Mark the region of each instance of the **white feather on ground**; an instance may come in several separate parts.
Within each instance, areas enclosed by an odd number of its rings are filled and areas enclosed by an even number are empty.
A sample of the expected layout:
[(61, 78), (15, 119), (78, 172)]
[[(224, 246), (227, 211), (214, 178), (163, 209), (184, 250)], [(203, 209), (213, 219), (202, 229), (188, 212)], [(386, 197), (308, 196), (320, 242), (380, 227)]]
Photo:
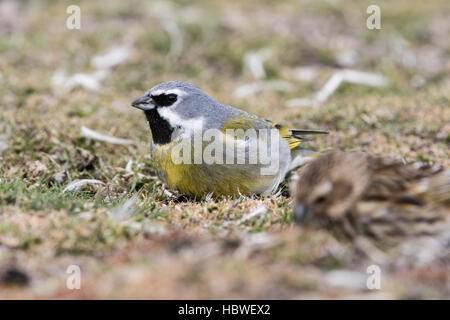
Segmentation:
[(109, 71), (105, 69), (90, 73), (76, 73), (71, 76), (66, 76), (64, 72), (60, 70), (56, 71), (52, 78), (52, 83), (53, 87), (60, 88), (66, 93), (72, 90), (77, 87), (81, 87), (87, 90), (92, 91), (97, 91), (101, 88), (100, 81), (104, 79), (109, 73)]
[(0, 153), (7, 149), (8, 147), (8, 136), (6, 135), (0, 135)]
[(180, 55), (182, 51), (183, 47), (183, 40), (182, 35), (177, 23), (173, 20), (168, 20), (170, 21), (166, 21), (164, 25), (164, 29), (166, 30), (169, 35), (170, 41), (170, 54), (176, 56)]
[(264, 205), (260, 205), (259, 207), (250, 213), (242, 217), (238, 222), (238, 224), (239, 224), (252, 220), (256, 218), (261, 218), (267, 215), (268, 211), (266, 206)]
[(88, 128), (82, 125), (81, 130), (81, 134), (83, 137), (95, 140), (102, 141), (114, 144), (131, 144), (134, 142), (131, 140), (118, 138), (106, 135), (103, 134)]
[(288, 92), (293, 90), (293, 86), (288, 82), (281, 80), (271, 80), (267, 81), (261, 81), (244, 84), (239, 87), (233, 91), (233, 96), (236, 98), (244, 98), (261, 92), (268, 91), (279, 91)]
[(122, 221), (128, 218), (132, 215), (135, 210), (138, 197), (136, 194), (135, 194), (124, 202), (124, 203), (107, 211), (108, 216), (115, 221)]
[(63, 192), (72, 191), (76, 191), (82, 188), (84, 185), (89, 184), (105, 184), (102, 181), (94, 179), (82, 179), (80, 180), (76, 180), (68, 184), (64, 190), (63, 191)]
[(105, 69), (110, 68), (119, 64), (125, 61), (129, 57), (131, 53), (131, 49), (125, 45), (120, 47), (112, 48), (110, 51), (103, 55), (97, 55), (91, 58), (91, 64), (94, 68), (101, 69)]
[(269, 59), (272, 54), (272, 50), (267, 48), (254, 52), (250, 52), (246, 54), (243, 59), (243, 65), (245, 71), (249, 71), (252, 76), (256, 79), (262, 79), (266, 77), (266, 73), (264, 67), (264, 62)]
[(319, 91), (311, 98), (297, 98), (291, 99), (286, 102), (286, 107), (304, 107), (319, 106), (329, 98), (339, 87), (343, 82), (379, 87), (388, 85), (389, 81), (387, 78), (381, 75), (372, 73), (348, 69), (336, 71)]

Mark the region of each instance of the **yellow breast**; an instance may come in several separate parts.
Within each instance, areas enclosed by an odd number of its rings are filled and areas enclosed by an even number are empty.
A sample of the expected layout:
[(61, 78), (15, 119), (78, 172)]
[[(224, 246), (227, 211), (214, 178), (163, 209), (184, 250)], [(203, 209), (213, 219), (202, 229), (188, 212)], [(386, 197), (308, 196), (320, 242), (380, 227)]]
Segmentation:
[(262, 193), (272, 185), (274, 176), (259, 176), (260, 167), (256, 165), (231, 164), (198, 164), (174, 163), (171, 155), (175, 142), (164, 145), (155, 145), (152, 151), (152, 156), (155, 166), (161, 177), (169, 188), (178, 190), (182, 193), (195, 197), (199, 197), (211, 193), (215, 196), (258, 193)]

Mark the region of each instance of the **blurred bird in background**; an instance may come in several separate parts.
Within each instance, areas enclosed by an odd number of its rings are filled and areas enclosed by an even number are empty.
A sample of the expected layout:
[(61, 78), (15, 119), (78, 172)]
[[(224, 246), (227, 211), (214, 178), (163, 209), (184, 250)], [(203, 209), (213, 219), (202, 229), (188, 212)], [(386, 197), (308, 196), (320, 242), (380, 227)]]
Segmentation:
[(359, 152), (330, 151), (318, 157), (299, 169), (298, 175), (291, 185), (294, 199), (294, 219), (299, 224), (328, 229), (345, 238), (354, 239), (362, 236), (373, 241), (379, 246), (389, 246), (398, 244), (403, 240), (429, 236), (437, 236), (450, 229), (450, 169), (445, 169), (439, 166), (428, 166), (420, 163), (406, 164), (391, 158)]

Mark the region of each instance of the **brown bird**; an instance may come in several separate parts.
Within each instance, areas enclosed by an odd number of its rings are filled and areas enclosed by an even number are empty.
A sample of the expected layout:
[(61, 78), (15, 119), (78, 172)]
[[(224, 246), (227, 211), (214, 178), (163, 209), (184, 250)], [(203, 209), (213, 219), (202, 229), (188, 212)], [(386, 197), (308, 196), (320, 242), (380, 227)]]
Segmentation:
[(362, 236), (376, 240), (379, 244), (394, 245), (406, 238), (416, 238), (422, 236), (434, 236), (450, 229), (450, 169), (445, 170), (439, 166), (428, 166), (420, 163), (406, 164), (391, 158), (359, 152), (330, 151), (320, 156), (298, 170), (298, 180), (293, 183), (292, 193), (294, 197), (294, 219), (297, 223), (329, 229), (350, 239)]

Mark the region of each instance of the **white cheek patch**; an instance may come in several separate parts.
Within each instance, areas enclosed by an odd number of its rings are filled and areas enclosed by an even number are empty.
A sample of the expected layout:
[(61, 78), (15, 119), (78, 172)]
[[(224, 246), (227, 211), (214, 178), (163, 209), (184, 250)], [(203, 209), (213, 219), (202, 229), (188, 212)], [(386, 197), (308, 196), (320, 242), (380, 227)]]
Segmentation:
[(182, 119), (176, 112), (172, 110), (172, 107), (165, 107), (163, 108), (158, 108), (157, 110), (160, 116), (168, 121), (172, 127), (180, 127), (184, 129), (188, 132), (201, 133), (203, 128), (204, 122), (204, 117), (195, 118), (189, 119)]
[(169, 95), (170, 94), (177, 94), (177, 101), (173, 104), (166, 107), (156, 108), (160, 116), (168, 121), (171, 126), (175, 128), (180, 126), (186, 134), (195, 133), (201, 133), (203, 129), (204, 121), (204, 117), (201, 117), (189, 119), (185, 119), (181, 118), (179, 114), (175, 110), (176, 106), (181, 103), (183, 99), (187, 94), (186, 92), (177, 88), (166, 90), (159, 89), (151, 91), (151, 95), (157, 96), (163, 94)]

